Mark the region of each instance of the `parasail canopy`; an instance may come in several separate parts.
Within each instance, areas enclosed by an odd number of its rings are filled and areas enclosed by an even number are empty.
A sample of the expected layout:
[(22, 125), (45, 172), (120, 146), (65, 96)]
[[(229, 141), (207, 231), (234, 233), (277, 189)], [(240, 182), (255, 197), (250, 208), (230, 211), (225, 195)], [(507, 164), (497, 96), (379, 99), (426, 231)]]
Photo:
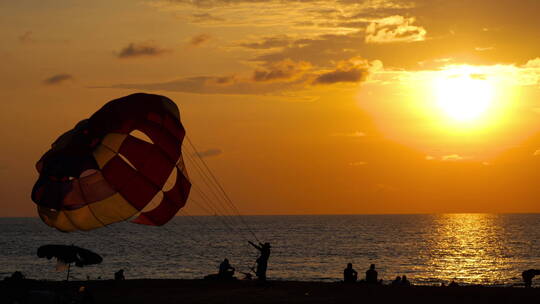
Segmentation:
[(140, 224), (161, 226), (166, 223), (185, 205), (191, 186), (183, 161), (181, 147), (185, 132), (180, 120), (179, 110), (173, 101), (163, 96), (149, 94), (137, 93), (108, 102), (88, 119), (80, 121), (76, 126), (59, 137), (37, 163), (36, 168), (40, 175), (32, 191), (32, 199), (37, 205), (39, 215), (46, 224), (62, 231), (90, 230), (136, 217), (132, 222)]

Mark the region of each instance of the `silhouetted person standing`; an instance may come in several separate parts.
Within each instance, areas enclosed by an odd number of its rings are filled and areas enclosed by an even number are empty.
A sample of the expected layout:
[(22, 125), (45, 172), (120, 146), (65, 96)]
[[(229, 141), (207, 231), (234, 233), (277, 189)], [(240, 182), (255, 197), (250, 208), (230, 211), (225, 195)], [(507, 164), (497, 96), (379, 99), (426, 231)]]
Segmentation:
[(522, 272), (522, 277), (525, 284), (525, 287), (530, 288), (532, 285), (532, 280), (536, 275), (540, 275), (540, 270), (532, 269), (527, 270)]
[(352, 263), (348, 263), (346, 268), (344, 270), (343, 274), (345, 283), (355, 283), (357, 280), (358, 273), (352, 268)]
[(378, 283), (377, 276), (378, 278), (378, 274), (377, 271), (375, 269), (375, 264), (371, 264), (369, 269), (366, 272), (366, 283), (371, 284), (376, 284)]
[(403, 279), (399, 276), (398, 276), (394, 279), (396, 280), (393, 280), (391, 284), (393, 285), (391, 286), (400, 286), (401, 284), (401, 280)]
[(235, 268), (231, 266), (228, 259), (224, 259), (221, 263), (219, 267), (218, 277), (221, 279), (232, 279), (235, 271)]
[(271, 249), (270, 243), (267, 242), (263, 244), (259, 242), (259, 245), (254, 244), (253, 242), (249, 241), (249, 245), (250, 244), (260, 252), (260, 256), (256, 259), (257, 266), (255, 273), (259, 281), (266, 281), (266, 274), (270, 252), (270, 247)]

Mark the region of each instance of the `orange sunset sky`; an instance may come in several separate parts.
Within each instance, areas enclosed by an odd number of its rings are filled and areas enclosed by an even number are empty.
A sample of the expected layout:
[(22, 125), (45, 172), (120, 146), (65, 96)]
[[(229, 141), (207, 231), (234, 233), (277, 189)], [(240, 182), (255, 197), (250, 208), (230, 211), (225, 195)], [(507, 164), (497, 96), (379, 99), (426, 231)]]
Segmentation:
[[(137, 91), (166, 95), (178, 104), (186, 131), (243, 214), (316, 214), (475, 212), (540, 212), (540, 83), (540, 0), (325, 0), (160, 0), (70, 1), (0, 0), (0, 55), (2, 59), (0, 78), (0, 216), (37, 216), (29, 194), (37, 176), (34, 164), (60, 134), (90, 115), (108, 101)], [(195, 214), (199, 211), (188, 203), (188, 210)]]

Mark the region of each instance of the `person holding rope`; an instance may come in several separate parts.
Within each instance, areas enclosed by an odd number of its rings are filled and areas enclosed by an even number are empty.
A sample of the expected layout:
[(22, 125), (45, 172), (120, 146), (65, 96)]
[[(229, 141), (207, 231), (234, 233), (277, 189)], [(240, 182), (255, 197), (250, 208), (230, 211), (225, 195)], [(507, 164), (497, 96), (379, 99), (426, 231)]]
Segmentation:
[(269, 242), (263, 243), (259, 243), (259, 245), (257, 245), (250, 241), (247, 242), (259, 251), (261, 255), (256, 259), (257, 267), (255, 273), (259, 281), (266, 281), (266, 273), (268, 264), (268, 260), (271, 252), (270, 250), (271, 246)]

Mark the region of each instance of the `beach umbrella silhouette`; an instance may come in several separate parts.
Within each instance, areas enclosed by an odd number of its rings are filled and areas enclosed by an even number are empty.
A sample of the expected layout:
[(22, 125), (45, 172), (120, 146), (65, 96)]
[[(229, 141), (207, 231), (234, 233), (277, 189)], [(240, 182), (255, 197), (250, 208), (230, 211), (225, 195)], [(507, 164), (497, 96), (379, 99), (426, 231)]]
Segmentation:
[(103, 261), (102, 257), (98, 254), (87, 249), (72, 245), (44, 245), (38, 248), (37, 252), (37, 256), (41, 258), (46, 258), (50, 260), (54, 257), (60, 262), (68, 265), (67, 281), (69, 279), (70, 271), (70, 267), (72, 263), (79, 267), (101, 263)]

